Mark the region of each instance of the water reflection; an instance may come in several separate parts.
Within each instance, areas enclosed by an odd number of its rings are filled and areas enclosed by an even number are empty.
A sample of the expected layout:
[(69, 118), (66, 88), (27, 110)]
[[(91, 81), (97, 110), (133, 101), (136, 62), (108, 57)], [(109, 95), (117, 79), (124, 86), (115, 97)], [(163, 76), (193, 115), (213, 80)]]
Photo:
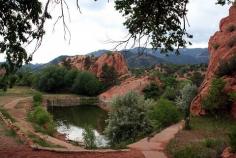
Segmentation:
[(86, 106), (68, 107), (48, 107), (48, 111), (52, 114), (57, 125), (57, 130), (59, 133), (66, 134), (66, 139), (81, 142), (83, 141), (82, 133), (84, 128), (87, 126), (89, 126), (94, 130), (96, 138), (96, 143), (98, 147), (102, 147), (107, 146), (108, 142), (103, 134), (103, 133), (105, 126), (105, 120), (106, 120), (108, 116), (106, 112), (99, 108), (95, 106), (91, 106), (87, 105)]

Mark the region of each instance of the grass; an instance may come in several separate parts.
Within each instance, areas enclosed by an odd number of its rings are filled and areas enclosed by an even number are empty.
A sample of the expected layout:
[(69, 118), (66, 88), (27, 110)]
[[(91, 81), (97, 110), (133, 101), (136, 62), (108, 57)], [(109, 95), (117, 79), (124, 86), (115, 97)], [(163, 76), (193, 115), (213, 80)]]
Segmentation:
[(1, 106), (0, 107), (0, 111), (6, 118), (11, 120), (11, 122), (16, 122), (16, 121), (8, 112), (8, 111)]
[(11, 88), (7, 89), (7, 90), (6, 92), (2, 91), (0, 91), (0, 96), (31, 96), (37, 92), (37, 91), (31, 88), (27, 87), (16, 86), (16, 87)]
[(8, 129), (10, 130), (6, 129), (5, 132), (5, 136), (14, 137), (14, 139), (17, 135), (16, 132), (12, 129)]
[(166, 151), (170, 156), (170, 157), (177, 158), (204, 158), (219, 157), (223, 150), (223, 149), (229, 145), (229, 141), (228, 134), (231, 129), (236, 126), (236, 122), (230, 117), (229, 116), (225, 116), (217, 119), (213, 117), (195, 117), (191, 119), (192, 130), (188, 131), (182, 130), (184, 131), (179, 132), (176, 136), (168, 145)]
[(28, 134), (29, 138), (31, 138), (33, 142), (43, 147), (58, 148), (64, 148), (61, 146), (52, 144), (46, 141), (31, 133)]

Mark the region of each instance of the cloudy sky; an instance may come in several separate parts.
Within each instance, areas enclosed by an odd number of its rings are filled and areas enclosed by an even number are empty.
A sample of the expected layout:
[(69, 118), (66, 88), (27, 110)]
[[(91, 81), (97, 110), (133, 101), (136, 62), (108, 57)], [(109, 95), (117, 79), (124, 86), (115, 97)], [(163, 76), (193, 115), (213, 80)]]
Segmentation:
[[(109, 4), (106, 0), (99, 0), (95, 3), (94, 0), (79, 0), (80, 5), (82, 13), (76, 8), (76, 0), (67, 0), (68, 4), (70, 8), (70, 13), (71, 21), (68, 20), (67, 23), (71, 33), (71, 41), (65, 40), (62, 26), (60, 22), (56, 25), (53, 32), (53, 26), (57, 18), (60, 13), (59, 7), (51, 7), (51, 12), (54, 18), (46, 23), (46, 34), (44, 38), (43, 42), (40, 48), (34, 56), (33, 63), (43, 63), (47, 62), (60, 55), (71, 55), (84, 54), (101, 49), (110, 49), (114, 48), (114, 44), (108, 43), (107, 45), (106, 41), (110, 39), (115, 40), (121, 40), (126, 34), (127, 36), (127, 31), (122, 24), (124, 20), (121, 15), (114, 8), (114, 3), (110, 0)], [(190, 0), (191, 2), (188, 6), (189, 12), (188, 17), (190, 25), (188, 31), (194, 35), (193, 44), (191, 47), (207, 47), (207, 43), (209, 38), (214, 32), (218, 30), (218, 24), (221, 18), (228, 15), (228, 10), (229, 6), (224, 7), (215, 5), (216, 0)]]

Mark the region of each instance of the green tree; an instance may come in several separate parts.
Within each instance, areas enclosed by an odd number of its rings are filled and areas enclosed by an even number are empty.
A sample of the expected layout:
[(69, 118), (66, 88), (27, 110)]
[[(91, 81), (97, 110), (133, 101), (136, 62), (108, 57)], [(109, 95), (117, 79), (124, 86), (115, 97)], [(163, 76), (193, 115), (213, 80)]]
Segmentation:
[(214, 78), (211, 83), (210, 88), (208, 92), (207, 96), (205, 96), (202, 100), (202, 104), (203, 108), (212, 114), (216, 115), (217, 114), (218, 114), (219, 109), (223, 109), (227, 103), (227, 96), (224, 92), (225, 82), (223, 79), (219, 78)]
[(176, 99), (176, 103), (179, 107), (184, 113), (185, 127), (187, 129), (191, 129), (190, 122), (190, 109), (191, 103), (193, 99), (196, 95), (197, 93), (197, 88), (196, 86), (191, 84), (187, 84), (184, 88), (180, 90), (180, 96)]
[(150, 84), (146, 87), (143, 89), (143, 94), (144, 92), (145, 99), (159, 99), (157, 98), (161, 95), (162, 91), (160, 87), (155, 83), (152, 83)]
[(109, 138), (111, 145), (115, 145), (116, 144), (133, 142), (138, 138), (144, 136), (152, 131), (152, 127), (150, 122), (147, 116), (147, 108), (150, 106), (148, 101), (145, 101), (143, 97), (134, 92), (130, 92), (125, 95), (116, 97), (112, 102), (112, 108), (111, 112), (109, 112), (108, 124), (105, 130), (105, 135)]
[(101, 87), (101, 83), (100, 82), (96, 77), (96, 76), (89, 72), (82, 72), (77, 75), (77, 76), (72, 87), (72, 91), (75, 93), (83, 95), (87, 95), (91, 96), (96, 95), (99, 93)]
[(54, 92), (64, 90), (65, 88), (64, 76), (66, 75), (67, 71), (64, 67), (54, 66), (50, 66), (41, 71), (38, 76), (37, 74), (37, 79), (35, 80), (36, 84), (36, 88), (37, 88), (42, 91), (49, 92)]
[(88, 126), (86, 126), (83, 131), (83, 134), (82, 132), (84, 142), (85, 148), (89, 149), (93, 149), (96, 148), (96, 142), (95, 144), (96, 139), (95, 134), (92, 128)]
[(113, 66), (109, 66), (109, 65), (105, 63), (102, 67), (101, 80), (105, 86), (107, 88), (116, 84), (118, 79), (118, 76), (116, 71), (114, 67)]
[(194, 72), (192, 76), (190, 78), (191, 81), (199, 87), (201, 84), (204, 78), (204, 76), (199, 72)]

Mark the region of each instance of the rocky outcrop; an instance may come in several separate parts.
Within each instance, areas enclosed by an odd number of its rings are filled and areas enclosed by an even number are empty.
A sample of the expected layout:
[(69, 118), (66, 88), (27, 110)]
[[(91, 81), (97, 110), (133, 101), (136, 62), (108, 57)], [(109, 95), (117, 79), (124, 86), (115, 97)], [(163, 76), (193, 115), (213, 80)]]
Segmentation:
[[(204, 111), (201, 106), (201, 102), (203, 97), (207, 95), (212, 80), (216, 74), (220, 65), (224, 62), (229, 60), (232, 56), (236, 55), (236, 6), (232, 6), (229, 12), (229, 16), (221, 20), (220, 25), (220, 31), (217, 32), (210, 38), (209, 43), (209, 47), (208, 47), (210, 55), (210, 59), (207, 71), (205, 77), (204, 81), (199, 89), (199, 93), (193, 101), (191, 107), (191, 112), (196, 115), (202, 114), (205, 112)], [(229, 75), (231, 76), (223, 76), (223, 77), (226, 82), (225, 92), (236, 92), (236, 75), (234, 74)], [(235, 110), (236, 112), (236, 108), (235, 106)]]
[(107, 53), (106, 53), (97, 58), (96, 57), (88, 56), (75, 56), (66, 58), (66, 62), (73, 68), (75, 68), (82, 71), (88, 71), (94, 73), (97, 77), (101, 77), (102, 72), (102, 68), (104, 64), (106, 64), (111, 67), (115, 67), (114, 68), (117, 73), (118, 77), (129, 74), (128, 73), (128, 67), (126, 62), (125, 59), (121, 53), (117, 52), (111, 52)]
[(149, 77), (135, 78), (133, 77), (132, 79), (132, 77), (127, 79), (123, 81), (122, 81), (120, 85), (117, 85), (109, 89), (103, 93), (99, 95), (100, 100), (106, 102), (110, 102), (114, 97), (119, 96), (125, 95), (127, 93), (131, 91), (134, 91), (138, 93), (142, 93), (142, 91), (149, 83), (150, 85), (151, 79)]

